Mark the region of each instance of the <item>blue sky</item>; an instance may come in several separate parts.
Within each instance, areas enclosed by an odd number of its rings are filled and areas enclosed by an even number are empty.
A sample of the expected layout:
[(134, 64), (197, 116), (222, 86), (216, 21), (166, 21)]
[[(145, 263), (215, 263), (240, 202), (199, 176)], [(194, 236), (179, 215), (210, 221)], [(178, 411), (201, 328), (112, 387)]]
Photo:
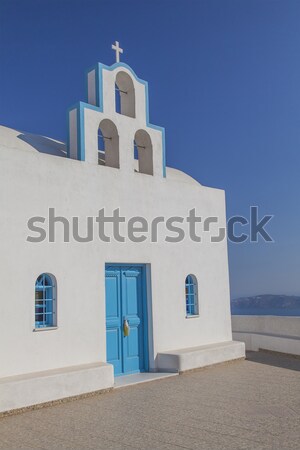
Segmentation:
[(250, 205), (258, 205), (260, 214), (275, 214), (267, 228), (275, 241), (271, 244), (262, 243), (229, 244), (230, 275), (232, 296), (263, 294), (300, 294), (300, 241), (299, 237), (300, 223), (299, 199), (300, 185), (300, 2), (288, 0), (275, 1), (259, 0), (156, 1), (34, 0), (0, 0), (0, 123), (13, 128), (66, 140), (66, 109), (79, 100), (85, 100), (84, 71), (96, 62), (114, 63), (111, 43), (118, 39), (124, 49), (122, 60), (131, 66), (138, 76), (149, 81), (151, 122), (166, 127), (167, 165), (184, 170), (203, 184), (226, 189), (228, 218), (235, 214), (248, 216)]

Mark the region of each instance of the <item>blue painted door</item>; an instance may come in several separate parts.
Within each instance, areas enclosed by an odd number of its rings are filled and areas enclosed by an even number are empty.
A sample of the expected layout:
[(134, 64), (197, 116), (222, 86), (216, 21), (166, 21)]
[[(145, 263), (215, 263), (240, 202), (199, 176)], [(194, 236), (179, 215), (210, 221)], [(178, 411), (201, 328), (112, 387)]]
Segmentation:
[[(114, 369), (115, 375), (127, 374), (141, 372), (147, 370), (147, 359), (146, 354), (147, 345), (145, 283), (145, 275), (143, 266), (126, 266), (106, 265), (106, 329), (107, 351), (107, 361), (114, 365)], [(124, 332), (124, 322), (126, 319), (130, 328), (128, 337)]]

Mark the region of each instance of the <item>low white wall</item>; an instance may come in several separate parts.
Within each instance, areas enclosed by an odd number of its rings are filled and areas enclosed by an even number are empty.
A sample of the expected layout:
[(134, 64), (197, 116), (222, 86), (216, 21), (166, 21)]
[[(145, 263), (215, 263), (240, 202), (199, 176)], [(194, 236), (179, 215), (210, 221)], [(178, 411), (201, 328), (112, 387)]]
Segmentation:
[(0, 413), (15, 409), (22, 408), (42, 403), (49, 402), (69, 397), (112, 388), (114, 383), (113, 366), (106, 363), (95, 363), (80, 366), (70, 367), (66, 369), (55, 370), (18, 376), (3, 378), (0, 381)]
[(168, 352), (159, 353), (157, 358), (159, 370), (165, 372), (182, 372), (208, 366), (241, 358), (245, 358), (245, 345), (241, 342), (228, 341), (211, 345), (205, 345), (197, 347), (176, 350)]
[(270, 316), (248, 316), (232, 316), (232, 322), (233, 338), (244, 342), (246, 346), (246, 350), (256, 351), (260, 349), (264, 349), (286, 353), (297, 355), (300, 355), (300, 317)]

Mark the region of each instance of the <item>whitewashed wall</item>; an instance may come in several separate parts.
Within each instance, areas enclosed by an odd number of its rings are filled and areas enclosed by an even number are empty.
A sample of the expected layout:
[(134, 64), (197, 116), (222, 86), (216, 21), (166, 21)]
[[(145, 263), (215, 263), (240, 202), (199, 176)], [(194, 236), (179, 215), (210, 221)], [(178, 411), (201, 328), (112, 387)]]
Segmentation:
[(232, 316), (232, 323), (233, 335), (236, 340), (245, 342), (247, 351), (248, 350), (256, 351), (260, 349), (264, 349), (291, 354), (300, 355), (300, 317), (272, 316), (264, 316), (236, 315)]
[[(155, 359), (158, 352), (231, 340), (227, 251), (227, 242), (210, 245), (208, 232), (204, 237), (204, 242), (200, 244), (187, 240), (179, 244), (155, 243), (103, 243), (96, 240), (92, 243), (62, 243), (61, 229), (56, 243), (35, 244), (26, 242), (28, 219), (33, 216), (47, 216), (49, 207), (55, 207), (57, 215), (78, 216), (83, 219), (88, 215), (96, 215), (98, 210), (104, 207), (108, 213), (121, 206), (121, 213), (127, 217), (139, 215), (151, 219), (155, 216), (187, 215), (189, 209), (196, 207), (198, 213), (204, 217), (214, 215), (220, 218), (220, 225), (225, 226), (225, 199), (223, 191), (202, 186), (181, 172), (169, 169), (166, 178), (134, 173), (131, 163), (125, 164), (123, 170), (51, 156), (28, 150), (23, 144), (17, 149), (3, 147), (0, 140), (0, 208), (1, 212), (0, 269), (0, 378), (8, 376), (106, 360), (105, 323), (105, 293), (104, 272), (106, 262), (147, 263), (151, 266), (152, 299), (148, 301), (154, 324), (149, 323), (150, 343), (150, 366), (155, 369)], [(55, 275), (58, 286), (57, 294), (58, 330), (34, 332), (34, 291), (36, 277), (44, 271)], [(200, 316), (186, 320), (184, 283), (187, 273), (193, 273), (198, 277), (199, 290)]]

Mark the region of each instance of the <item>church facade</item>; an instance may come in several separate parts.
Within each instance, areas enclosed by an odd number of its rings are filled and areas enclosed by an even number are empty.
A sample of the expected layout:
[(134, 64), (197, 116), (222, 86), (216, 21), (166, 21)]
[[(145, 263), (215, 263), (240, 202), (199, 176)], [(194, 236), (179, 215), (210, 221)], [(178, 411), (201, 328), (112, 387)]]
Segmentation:
[[(167, 167), (164, 129), (149, 122), (148, 85), (126, 64), (118, 62), (111, 66), (98, 64), (87, 72), (87, 102), (80, 102), (68, 110), (68, 141), (66, 145), (51, 139), (0, 127), (1, 228), (0, 339), (0, 412), (114, 387), (116, 377), (144, 372), (180, 372), (245, 356), (244, 344), (232, 341), (227, 252), (227, 241), (212, 238), (220, 233), (214, 223), (191, 238), (191, 214), (196, 213), (203, 218), (218, 217), (218, 227), (226, 230), (225, 191), (203, 186), (183, 172)], [(93, 230), (87, 229), (93, 223)]]

